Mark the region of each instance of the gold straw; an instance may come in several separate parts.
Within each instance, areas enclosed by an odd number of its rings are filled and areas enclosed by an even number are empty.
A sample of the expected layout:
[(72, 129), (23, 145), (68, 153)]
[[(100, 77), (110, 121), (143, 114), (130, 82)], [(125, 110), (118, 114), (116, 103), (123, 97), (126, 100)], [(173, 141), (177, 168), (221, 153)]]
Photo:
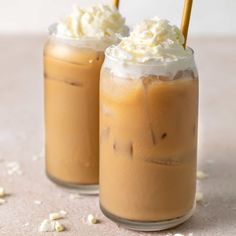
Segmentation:
[(191, 12), (192, 4), (193, 0), (185, 0), (184, 6), (182, 19), (181, 26), (181, 30), (184, 36), (185, 40), (183, 47), (184, 46), (185, 49), (187, 40), (189, 24)]
[(119, 8), (119, 0), (113, 0), (113, 4), (118, 10)]

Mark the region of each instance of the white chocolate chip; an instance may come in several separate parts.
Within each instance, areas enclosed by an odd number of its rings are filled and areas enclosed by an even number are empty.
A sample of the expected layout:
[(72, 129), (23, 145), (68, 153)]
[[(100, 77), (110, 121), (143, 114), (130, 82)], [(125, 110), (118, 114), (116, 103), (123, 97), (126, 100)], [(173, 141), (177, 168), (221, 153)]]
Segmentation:
[(59, 212), (62, 217), (67, 215), (67, 212), (63, 210), (60, 210)]
[(61, 224), (59, 223), (61, 222), (56, 221), (55, 224), (55, 229), (57, 232), (61, 232), (65, 230), (65, 227)]
[(44, 147), (40, 150), (42, 151), (38, 154), (39, 158), (41, 158), (45, 157), (45, 151)]
[(2, 187), (0, 187), (0, 198), (5, 196), (5, 189)]
[(39, 156), (38, 155), (34, 155), (32, 158), (33, 161), (37, 161), (39, 158)]
[(36, 200), (35, 199), (34, 204), (39, 205), (43, 204), (42, 203), (42, 201)]
[(51, 232), (55, 231), (55, 221), (49, 220), (50, 219), (46, 219), (44, 220), (43, 220), (39, 228), (39, 232)]
[(196, 195), (196, 202), (199, 202), (203, 200), (203, 193), (201, 192), (197, 192)]
[(197, 179), (201, 179), (199, 180), (207, 178), (209, 176), (207, 174), (201, 171), (197, 171)]
[(92, 214), (89, 214), (87, 218), (89, 224), (96, 224), (97, 222), (96, 216), (95, 218)]
[(89, 60), (89, 63), (92, 63), (93, 61), (94, 60)]
[(7, 171), (8, 175), (16, 174), (21, 175), (23, 174), (23, 171), (22, 171), (19, 163), (17, 162), (13, 162), (15, 161), (6, 163)]
[(49, 219), (45, 219), (44, 222), (43, 220), (39, 228), (39, 231), (42, 232), (60, 232), (65, 230), (65, 227), (58, 221), (56, 220), (63, 218), (67, 213), (66, 211), (62, 210), (61, 210), (58, 212), (50, 213), (49, 215)]
[(4, 204), (6, 201), (5, 199), (0, 198), (0, 205)]
[(185, 236), (183, 234), (177, 233), (175, 234), (173, 235), (175, 236)]
[(49, 219), (52, 220), (57, 220), (62, 218), (61, 214), (57, 212), (53, 213), (50, 213), (49, 215)]

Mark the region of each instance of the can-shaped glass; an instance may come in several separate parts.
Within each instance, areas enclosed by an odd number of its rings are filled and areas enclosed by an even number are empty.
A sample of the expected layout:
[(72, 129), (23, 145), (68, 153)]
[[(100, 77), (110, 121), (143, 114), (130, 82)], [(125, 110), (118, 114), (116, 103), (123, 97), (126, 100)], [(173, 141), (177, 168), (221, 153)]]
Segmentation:
[(152, 231), (161, 230), (173, 227), (187, 220), (193, 213), (195, 206), (197, 147), (198, 105), (198, 74), (194, 59), (194, 54), (191, 49), (191, 54), (174, 61), (167, 61), (145, 63), (125, 62), (110, 55), (107, 50), (106, 57), (101, 71), (100, 92), (100, 207), (104, 214), (114, 221), (130, 229), (146, 231)]
[(59, 184), (69, 187), (76, 187), (81, 193), (90, 194), (97, 193), (98, 189), (99, 167), (99, 85), (100, 71), (104, 58), (104, 51), (106, 47), (110, 42), (94, 39), (85, 39), (63, 38), (55, 35), (55, 25), (50, 27), (50, 34), (44, 49), (45, 114), (46, 172), (50, 179)]

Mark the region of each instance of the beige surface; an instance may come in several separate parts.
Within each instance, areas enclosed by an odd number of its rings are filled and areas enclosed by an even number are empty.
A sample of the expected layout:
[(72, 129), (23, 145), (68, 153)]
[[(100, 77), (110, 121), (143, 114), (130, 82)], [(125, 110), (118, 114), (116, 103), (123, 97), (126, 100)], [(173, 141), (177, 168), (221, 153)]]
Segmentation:
[[(5, 162), (0, 162), (0, 183), (11, 195), (6, 198), (7, 203), (0, 205), (0, 235), (40, 235), (37, 230), (41, 221), (47, 217), (49, 213), (62, 209), (68, 211), (68, 216), (62, 221), (68, 229), (65, 233), (60, 233), (59, 235), (89, 236), (94, 235), (102, 236), (149, 235), (165, 235), (170, 232), (186, 234), (192, 232), (198, 236), (208, 235), (212, 236), (224, 235), (231, 236), (236, 235), (236, 156), (235, 144), (236, 140), (235, 123), (236, 107), (235, 103), (236, 91), (235, 66), (236, 56), (236, 39), (226, 39), (190, 40), (191, 44), (196, 52), (197, 63), (200, 71), (200, 117), (199, 148), (199, 168), (209, 174), (208, 179), (202, 180), (200, 184), (201, 189), (204, 194), (204, 199), (202, 203), (197, 205), (196, 213), (188, 222), (174, 229), (159, 233), (137, 233), (120, 228), (102, 215), (98, 207), (98, 197), (87, 197), (71, 200), (69, 196), (71, 191), (57, 187), (45, 177), (43, 159), (32, 161), (32, 157), (40, 152), (42, 147), (43, 128), (42, 105), (42, 46), (45, 36), (30, 36), (12, 35), (0, 37), (0, 74), (1, 78), (0, 87), (0, 158), (4, 158)], [(21, 165), (24, 174), (22, 176), (14, 175), (9, 176), (5, 165), (7, 161), (18, 161)], [(97, 215), (102, 222), (99, 224), (90, 226), (84, 223), (83, 219), (90, 213)], [(35, 200), (43, 201), (41, 205), (34, 204)], [(51, 232), (44, 235), (57, 235)], [(23, 225), (29, 221), (28, 227)]]

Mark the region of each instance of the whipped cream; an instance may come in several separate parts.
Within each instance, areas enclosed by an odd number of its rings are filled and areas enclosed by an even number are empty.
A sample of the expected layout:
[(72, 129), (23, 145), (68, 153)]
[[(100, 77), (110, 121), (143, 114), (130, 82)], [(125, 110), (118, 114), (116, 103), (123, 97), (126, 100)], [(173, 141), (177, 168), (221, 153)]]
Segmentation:
[(196, 76), (197, 74), (192, 50), (188, 48), (183, 48), (184, 37), (180, 31), (175, 25), (171, 25), (169, 21), (155, 17), (150, 20), (144, 20), (141, 24), (137, 25), (128, 37), (124, 37), (118, 45), (113, 45), (106, 50), (107, 57), (104, 64), (104, 68), (109, 68), (115, 74), (122, 77), (125, 76), (129, 76), (138, 78), (142, 75), (175, 75), (178, 71), (191, 69)]
[(159, 61), (175, 61), (180, 58), (188, 56), (192, 53), (189, 49), (184, 49), (183, 45), (184, 41), (184, 37), (180, 31), (175, 25), (171, 25), (168, 20), (161, 19), (155, 16), (153, 19), (147, 20), (136, 26), (130, 36), (123, 38), (119, 45), (110, 47), (107, 51), (108, 54), (116, 58), (126, 61), (130, 62), (147, 63)]
[(57, 24), (55, 35), (61, 37), (66, 37), (80, 39), (87, 39), (104, 40), (113, 42), (117, 42), (121, 36), (126, 36), (128, 33), (128, 28), (125, 24), (125, 19), (121, 15), (116, 8), (107, 5), (97, 4), (99, 5), (94, 5), (88, 8), (81, 8), (77, 6), (74, 6), (71, 14), (67, 16)]

